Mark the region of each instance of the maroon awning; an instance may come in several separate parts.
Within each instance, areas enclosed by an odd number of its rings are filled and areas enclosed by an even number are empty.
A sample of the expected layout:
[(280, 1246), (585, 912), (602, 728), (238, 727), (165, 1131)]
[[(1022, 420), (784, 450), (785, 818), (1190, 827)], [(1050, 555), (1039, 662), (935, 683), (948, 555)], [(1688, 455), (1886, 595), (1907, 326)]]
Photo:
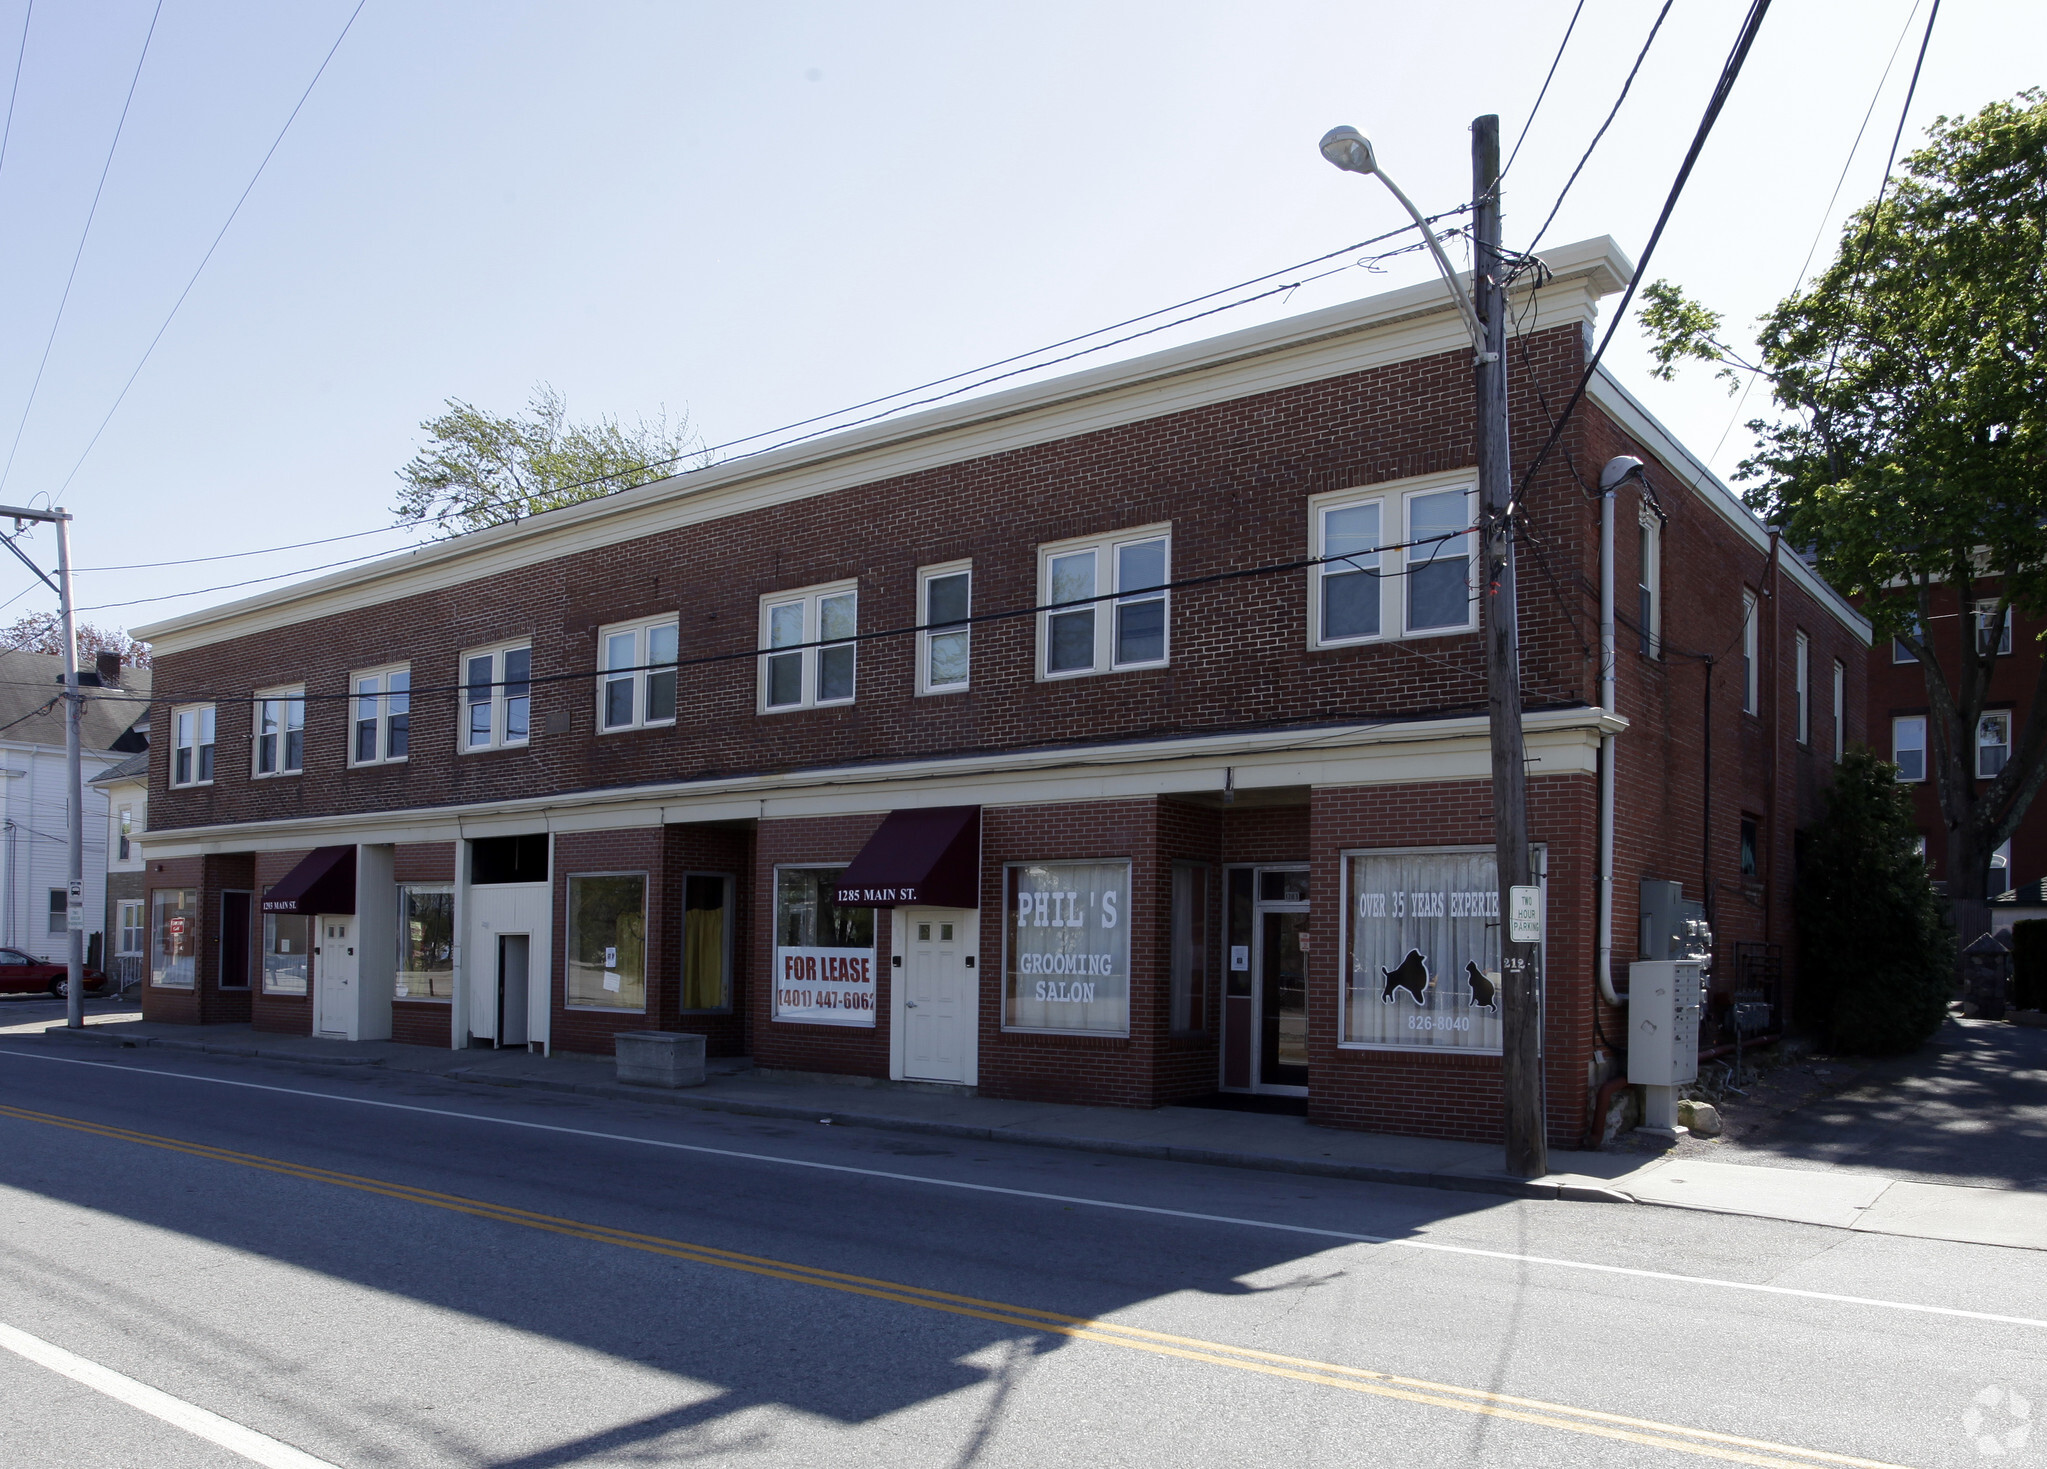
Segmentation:
[(318, 848), (309, 854), (264, 895), (261, 906), (263, 913), (352, 915), (356, 910), (356, 846), (349, 845)]
[(860, 907), (924, 906), (970, 908), (979, 907), (980, 807), (960, 806), (892, 811), (841, 876), (834, 899), (838, 905)]

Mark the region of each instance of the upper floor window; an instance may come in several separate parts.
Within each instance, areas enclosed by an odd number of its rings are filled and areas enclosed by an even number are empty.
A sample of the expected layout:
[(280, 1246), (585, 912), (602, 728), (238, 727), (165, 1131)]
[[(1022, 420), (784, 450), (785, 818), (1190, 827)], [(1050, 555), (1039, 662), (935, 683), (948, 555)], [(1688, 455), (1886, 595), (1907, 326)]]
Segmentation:
[(1167, 527), (1152, 527), (1081, 542), (1068, 542), (1040, 548), (1040, 618), (1040, 676), (1050, 678), (1162, 665), (1168, 661), (1170, 535)]
[(1836, 762), (1843, 760), (1845, 753), (1846, 717), (1846, 669), (1844, 663), (1838, 659), (1833, 662), (1832, 672), (1833, 712), (1833, 754)]
[(461, 661), (462, 671), (463, 749), (476, 750), (522, 746), (530, 739), (531, 646), (523, 644), (463, 654)]
[(1638, 652), (1644, 656), (1660, 656), (1660, 555), (1661, 523), (1646, 503), (1638, 506)]
[(263, 691), (256, 696), (254, 711), (256, 727), (252, 773), (258, 777), (301, 773), (303, 766), (305, 703), (303, 687)]
[(679, 653), (678, 622), (673, 618), (648, 623), (608, 627), (600, 631), (600, 647), (603, 671), (599, 688), (599, 729), (605, 731), (673, 725), (676, 717), (677, 665)]
[(1801, 630), (1795, 633), (1795, 667), (1796, 741), (1802, 745), (1810, 745), (1811, 734), (1810, 645), (1808, 635)]
[(2011, 743), (2011, 715), (2009, 711), (1991, 711), (1980, 715), (1977, 731), (1976, 750), (1976, 776), (1981, 779), (1994, 779), (2002, 772), (2009, 760)]
[(135, 832), (133, 808), (124, 806), (119, 809), (117, 817), (117, 834), (118, 860), (126, 862), (133, 859), (133, 839)]
[[(1902, 639), (1894, 637), (1892, 645), (1892, 662), (1899, 665), (1916, 663), (1920, 660), (1911, 651)], [(1916, 613), (1909, 618), (1909, 631), (1914, 640), (1924, 642), (1924, 630)]]
[(1978, 653), (1992, 652), (1993, 634), (1995, 635), (1995, 655), (2010, 656), (2013, 646), (2013, 613), (2008, 607), (2000, 623), (1999, 605), (1995, 600), (1974, 604), (1974, 624)]
[(1897, 767), (1899, 780), (1913, 782), (1926, 780), (1926, 720), (1923, 715), (1893, 718), (1893, 762)]
[(851, 703), (855, 696), (858, 602), (857, 582), (844, 582), (797, 592), (772, 594), (761, 599), (761, 645), (768, 650), (760, 658), (760, 700), (764, 712)]
[(1467, 631), (1475, 622), (1472, 586), (1472, 491), (1461, 487), (1412, 491), (1345, 492), (1311, 501), (1312, 555), (1319, 563), (1313, 580), (1312, 633), (1315, 646), (1334, 646), (1393, 636)]
[(1742, 596), (1742, 622), (1741, 635), (1743, 686), (1743, 711), (1752, 714), (1758, 713), (1760, 706), (1760, 672), (1758, 599), (1754, 592), (1744, 589)]
[(920, 569), (919, 576), (919, 604), (918, 693), (923, 694), (965, 691), (969, 682), (970, 629), (966, 621), (971, 615), (971, 567), (966, 562)]
[(410, 697), (409, 665), (402, 665), (355, 674), (352, 679), (350, 763), (357, 766), (408, 759), (409, 751)]
[(210, 783), (213, 779), (214, 767), (216, 711), (212, 704), (184, 707), (173, 712), (173, 745), (171, 761), (171, 785), (180, 786)]

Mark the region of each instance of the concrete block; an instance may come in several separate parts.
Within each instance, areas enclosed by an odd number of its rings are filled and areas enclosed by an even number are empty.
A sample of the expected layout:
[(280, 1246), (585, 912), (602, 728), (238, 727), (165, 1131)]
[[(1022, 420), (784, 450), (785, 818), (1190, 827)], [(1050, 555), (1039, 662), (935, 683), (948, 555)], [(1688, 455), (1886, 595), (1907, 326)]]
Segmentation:
[(615, 1053), (618, 1081), (627, 1084), (672, 1088), (700, 1086), (705, 1083), (705, 1037), (700, 1034), (655, 1031), (621, 1033), (615, 1036)]

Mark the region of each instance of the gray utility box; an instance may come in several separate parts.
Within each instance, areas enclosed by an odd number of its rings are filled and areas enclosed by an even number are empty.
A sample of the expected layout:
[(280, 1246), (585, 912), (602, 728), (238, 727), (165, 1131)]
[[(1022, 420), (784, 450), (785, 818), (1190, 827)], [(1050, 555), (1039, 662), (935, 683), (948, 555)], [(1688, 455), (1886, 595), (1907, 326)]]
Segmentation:
[(1639, 958), (1650, 960), (1711, 960), (1712, 938), (1702, 902), (1684, 898), (1681, 883), (1646, 879), (1640, 885), (1640, 911)]
[(1628, 1081), (1635, 1085), (1672, 1087), (1697, 1080), (1702, 981), (1700, 962), (1679, 960), (1651, 960), (1632, 963), (1629, 970)]
[(618, 1080), (622, 1083), (669, 1088), (680, 1088), (702, 1085), (705, 1081), (705, 1037), (700, 1034), (669, 1032), (626, 1032), (615, 1035), (615, 1054)]

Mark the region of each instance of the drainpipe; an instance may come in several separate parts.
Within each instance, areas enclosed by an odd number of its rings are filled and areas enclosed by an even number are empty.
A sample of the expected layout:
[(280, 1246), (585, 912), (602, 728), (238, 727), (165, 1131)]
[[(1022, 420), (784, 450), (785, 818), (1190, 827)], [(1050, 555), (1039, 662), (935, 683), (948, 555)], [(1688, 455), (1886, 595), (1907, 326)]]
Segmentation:
[[(1643, 474), (1643, 462), (1631, 456), (1616, 456), (1605, 465), (1600, 476), (1600, 705), (1609, 715), (1617, 711), (1617, 655), (1615, 629), (1615, 516), (1617, 489), (1624, 481)], [(1610, 1006), (1621, 1006), (1625, 999), (1615, 989), (1612, 969), (1613, 887), (1617, 791), (1616, 740), (1610, 733), (1601, 738), (1597, 868), (1598, 945), (1596, 974), (1600, 999)]]

